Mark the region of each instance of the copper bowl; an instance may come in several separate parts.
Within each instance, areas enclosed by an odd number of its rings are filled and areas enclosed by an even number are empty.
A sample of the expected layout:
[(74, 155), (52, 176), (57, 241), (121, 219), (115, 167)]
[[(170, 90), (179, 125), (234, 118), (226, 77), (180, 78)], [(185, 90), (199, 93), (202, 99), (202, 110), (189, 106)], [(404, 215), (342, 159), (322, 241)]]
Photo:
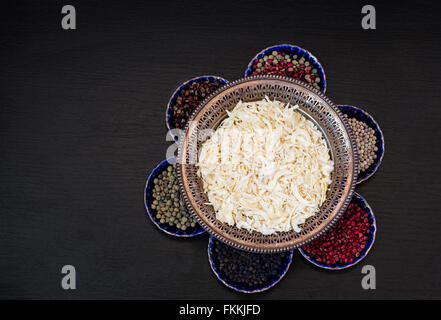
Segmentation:
[[(345, 210), (351, 199), (357, 179), (358, 165), (358, 160), (355, 137), (347, 120), (340, 111), (324, 94), (305, 83), (286, 77), (265, 75), (249, 77), (234, 81), (222, 87), (205, 99), (193, 113), (185, 128), (185, 139), (180, 140), (177, 162), (177, 169), (180, 188), (189, 211), (196, 218), (200, 225), (216, 238), (234, 247), (252, 252), (271, 253), (290, 250), (301, 246), (318, 237), (329, 229), (338, 219)], [(266, 96), (287, 103), (299, 105), (299, 111), (316, 124), (323, 134), (328, 144), (334, 164), (334, 170), (331, 184), (328, 189), (327, 197), (316, 216), (309, 218), (302, 226), (302, 231), (298, 233), (294, 231), (280, 232), (270, 235), (264, 235), (258, 232), (252, 232), (225, 224), (216, 219), (216, 214), (214, 208), (208, 204), (208, 198), (203, 189), (201, 181), (197, 174), (196, 164), (200, 148), (205, 139), (200, 136), (206, 129), (215, 129), (227, 115), (226, 111), (232, 110), (240, 100), (245, 101), (254, 101), (262, 99)]]

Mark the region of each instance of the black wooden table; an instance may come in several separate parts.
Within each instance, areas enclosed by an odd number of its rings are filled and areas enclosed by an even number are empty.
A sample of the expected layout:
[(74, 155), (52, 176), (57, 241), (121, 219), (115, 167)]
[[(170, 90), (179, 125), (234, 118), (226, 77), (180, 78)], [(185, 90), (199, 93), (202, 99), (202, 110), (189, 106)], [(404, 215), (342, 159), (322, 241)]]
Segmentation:
[[(371, 2), (377, 9), (377, 30), (361, 29), (361, 3), (282, 1), (191, 2), (69, 1), (77, 10), (77, 30), (61, 29), (61, 3), (57, 1), (20, 1), (1, 5), (0, 70), (0, 195), (0, 298), (150, 298), (154, 299), (229, 298), (283, 299), (358, 298), (441, 298), (441, 217), (439, 207), (440, 195), (441, 45), (439, 12), (433, 3), (416, 1), (393, 5)], [(231, 291), (216, 280), (207, 262), (207, 234), (188, 240), (175, 239), (160, 232), (147, 218), (143, 202), (143, 188), (149, 172), (165, 157), (168, 146), (164, 121), (165, 108), (170, 95), (181, 82), (198, 75), (213, 74), (233, 80), (241, 77), (251, 57), (263, 48), (277, 43), (292, 43), (307, 49), (317, 56), (324, 67), (328, 83), (328, 95), (336, 104), (352, 104), (367, 110), (379, 123), (385, 135), (386, 152), (383, 164), (375, 176), (356, 189), (374, 209), (379, 230), (372, 252), (359, 265), (342, 272), (327, 272), (311, 265), (296, 251), (293, 263), (285, 278), (272, 290), (258, 295), (246, 296)], [(77, 276), (77, 289), (64, 291), (60, 286), (62, 265), (75, 265)], [(376, 268), (378, 289), (365, 291), (361, 288), (362, 266), (368, 264)]]

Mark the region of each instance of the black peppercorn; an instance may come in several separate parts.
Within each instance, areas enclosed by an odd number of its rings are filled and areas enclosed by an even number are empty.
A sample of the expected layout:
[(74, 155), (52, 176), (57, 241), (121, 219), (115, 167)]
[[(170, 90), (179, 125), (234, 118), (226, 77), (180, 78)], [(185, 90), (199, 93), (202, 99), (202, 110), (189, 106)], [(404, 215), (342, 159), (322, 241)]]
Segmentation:
[(213, 239), (213, 258), (214, 262), (222, 276), (229, 282), (242, 286), (248, 289), (252, 289), (256, 287), (263, 287), (270, 284), (280, 272), (284, 270), (289, 253), (265, 254), (251, 253), (236, 249), (225, 244), (217, 240)]

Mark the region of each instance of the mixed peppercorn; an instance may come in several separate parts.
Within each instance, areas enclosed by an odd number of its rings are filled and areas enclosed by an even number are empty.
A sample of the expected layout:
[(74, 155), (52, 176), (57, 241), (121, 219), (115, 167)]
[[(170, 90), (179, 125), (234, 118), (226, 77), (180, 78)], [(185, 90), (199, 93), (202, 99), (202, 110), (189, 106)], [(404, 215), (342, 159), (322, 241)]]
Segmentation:
[(226, 278), (227, 282), (250, 289), (260, 287), (264, 287), (269, 284), (285, 269), (284, 264), (291, 253), (265, 254), (259, 254), (242, 251), (227, 245), (217, 240), (213, 239), (213, 258), (215, 265), (221, 274)]
[(192, 113), (205, 98), (224, 84), (221, 80), (213, 80), (207, 79), (205, 80), (195, 81), (191, 83), (188, 87), (182, 89), (176, 99), (174, 103), (171, 107), (171, 123), (175, 128), (180, 129), (184, 129), (185, 126)]
[(197, 224), (196, 220), (187, 212), (181, 195), (179, 191), (179, 187), (176, 175), (176, 170), (175, 165), (170, 165), (153, 180), (154, 187), (153, 188), (153, 200), (151, 207), (156, 213), (156, 219), (158, 219), (161, 224), (167, 224), (183, 231), (187, 230), (189, 228), (195, 228)]
[(357, 203), (351, 203), (343, 215), (334, 227), (318, 239), (302, 247), (305, 253), (318, 262), (323, 264), (341, 266), (349, 263), (353, 263), (362, 253), (365, 248), (369, 238), (370, 228), (368, 213), (362, 209)]
[(315, 88), (321, 90), (320, 86), (322, 82), (317, 69), (312, 66), (312, 62), (307, 60), (307, 59), (296, 54), (284, 53), (280, 51), (272, 51), (273, 53), (265, 55), (261, 58), (256, 58), (253, 62), (251, 75), (258, 75), (263, 74), (278, 75), (290, 77), (307, 82)]
[(378, 150), (377, 144), (377, 140), (374, 129), (370, 127), (365, 123), (354, 118), (349, 118), (345, 115), (347, 117), (351, 127), (355, 135), (356, 139), (357, 146), (359, 159), (359, 171), (362, 172), (368, 169), (374, 162), (377, 157), (376, 153)]

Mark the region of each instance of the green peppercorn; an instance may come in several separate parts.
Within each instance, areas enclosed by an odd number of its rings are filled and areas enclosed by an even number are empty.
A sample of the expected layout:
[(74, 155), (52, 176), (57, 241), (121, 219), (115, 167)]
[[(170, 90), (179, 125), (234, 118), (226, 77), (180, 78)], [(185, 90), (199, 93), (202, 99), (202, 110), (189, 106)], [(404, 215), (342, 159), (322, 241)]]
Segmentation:
[(152, 189), (153, 191), (151, 208), (156, 211), (156, 219), (158, 219), (160, 224), (167, 224), (183, 231), (191, 227), (192, 228), (197, 227), (196, 221), (189, 214), (186, 210), (181, 196), (179, 192), (179, 188), (177, 180), (176, 167), (175, 165), (170, 165), (152, 181), (154, 185)]

